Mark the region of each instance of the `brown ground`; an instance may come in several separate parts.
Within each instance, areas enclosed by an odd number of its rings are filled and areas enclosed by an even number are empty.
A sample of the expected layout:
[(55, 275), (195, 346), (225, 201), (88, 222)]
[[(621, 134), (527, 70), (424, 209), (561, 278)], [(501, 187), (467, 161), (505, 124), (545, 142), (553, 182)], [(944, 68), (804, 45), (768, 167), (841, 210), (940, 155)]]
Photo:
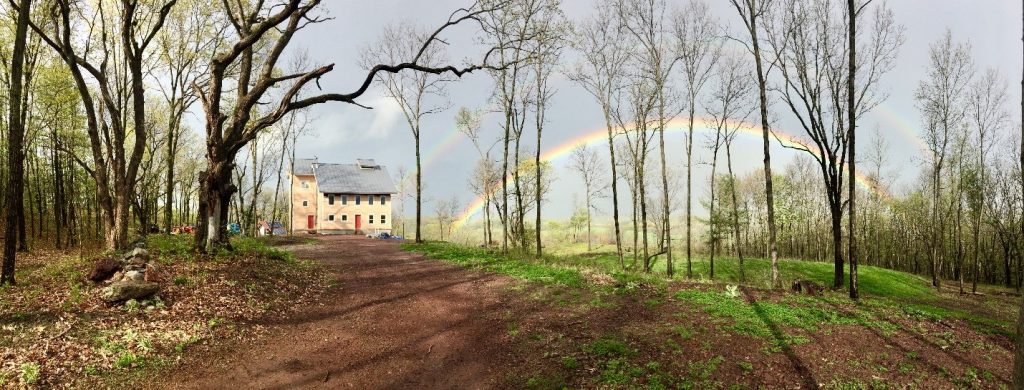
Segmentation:
[(180, 370), (185, 374), (172, 374), (170, 387), (205, 388), (223, 388), (231, 384), (244, 384), (243, 388), (407, 388), (496, 387), (509, 367), (510, 348), (501, 340), (505, 334), (502, 318), (508, 297), (501, 287), (510, 281), (506, 278), (467, 270), (400, 250), (398, 243), (348, 236), (327, 236), (320, 245), (299, 247), (295, 252), (299, 257), (318, 260), (328, 265), (336, 277), (337, 285), (329, 290), (323, 300), (327, 304), (309, 308), (290, 318), (267, 323), (282, 330), (248, 349), (217, 359), (188, 364)]
[[(302, 308), (289, 317), (262, 323), (271, 327), (271, 336), (244, 347), (224, 350), (211, 356), (193, 356), (159, 376), (164, 382), (150, 383), (155, 387), (188, 388), (562, 388), (624, 387), (743, 388), (886, 387), (903, 388), (995, 388), (1008, 385), (1012, 348), (1006, 337), (980, 333), (961, 321), (899, 318), (878, 318), (898, 325), (893, 332), (862, 325), (828, 325), (815, 332), (773, 328), (777, 338), (783, 333), (804, 335), (810, 342), (772, 349), (767, 340), (725, 331), (731, 320), (710, 315), (701, 308), (676, 300), (672, 291), (621, 294), (595, 289), (544, 286), (462, 268), (401, 250), (398, 243), (354, 237), (321, 237), (319, 245), (295, 246), (298, 257), (320, 260), (334, 273), (337, 284), (326, 292), (321, 305)], [(598, 340), (612, 340), (625, 345), (625, 350), (609, 353), (597, 349)], [(778, 293), (747, 292), (747, 300), (778, 299)], [(720, 286), (678, 284), (669, 289), (716, 288)]]

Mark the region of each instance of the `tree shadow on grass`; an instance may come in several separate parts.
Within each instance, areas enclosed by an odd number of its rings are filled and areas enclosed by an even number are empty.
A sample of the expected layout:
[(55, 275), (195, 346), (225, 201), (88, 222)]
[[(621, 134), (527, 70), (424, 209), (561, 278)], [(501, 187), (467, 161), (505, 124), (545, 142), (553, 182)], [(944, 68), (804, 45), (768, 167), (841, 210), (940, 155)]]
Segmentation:
[[(940, 352), (956, 362), (959, 366), (981, 372), (981, 367), (976, 366), (961, 355), (939, 345), (933, 341), (928, 339), (921, 334), (913, 331), (900, 324), (878, 315), (870, 309), (861, 311), (872, 320), (876, 322), (889, 324), (895, 327), (893, 331), (906, 335), (932, 350)], [(858, 318), (858, 324), (889, 345), (899, 349), (905, 356), (910, 353), (918, 353), (923, 351), (911, 350), (893, 338), (890, 333), (880, 331), (878, 326), (873, 326), (866, 321), (859, 320), (857, 313), (852, 312), (835, 303), (821, 300), (837, 311), (852, 318)], [(943, 373), (947, 369), (923, 358), (918, 358), (913, 361), (923, 364), (936, 373)], [(1009, 379), (1001, 376), (995, 376), (1002, 384), (1010, 385)]]
[(757, 302), (755, 297), (748, 292), (745, 288), (741, 288), (745, 300), (754, 310), (756, 314), (768, 328), (773, 338), (776, 345), (780, 347), (783, 353), (790, 362), (800, 378), (802, 388), (813, 389), (819, 388), (819, 383), (815, 380), (814, 375), (808, 367), (792, 348), (786, 334), (778, 326), (770, 317), (761, 305)]

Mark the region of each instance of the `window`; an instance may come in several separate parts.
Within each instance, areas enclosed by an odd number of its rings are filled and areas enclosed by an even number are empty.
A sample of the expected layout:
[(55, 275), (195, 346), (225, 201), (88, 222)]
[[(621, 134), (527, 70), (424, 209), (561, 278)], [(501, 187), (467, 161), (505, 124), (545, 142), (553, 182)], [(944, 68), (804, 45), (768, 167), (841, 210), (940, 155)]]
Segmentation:
[(358, 205), (360, 204), (361, 200), (361, 196), (357, 195), (355, 197), (355, 204)]
[(369, 205), (373, 205), (373, 201), (374, 197), (373, 195), (368, 195), (368, 203)]
[(341, 197), (341, 201), (342, 205), (347, 205), (347, 201), (348, 199), (347, 195), (342, 195)]
[[(331, 194), (332, 195), (328, 195), (328, 201), (329, 205), (334, 205), (335, 199), (335, 195)], [(333, 221), (333, 217), (332, 215), (332, 219)]]
[(341, 220), (343, 221), (347, 221), (348, 219), (346, 214), (344, 214), (341, 216)]
[[(380, 204), (382, 205), (386, 205), (386, 200), (388, 196), (389, 195), (381, 195), (380, 198)], [(382, 221), (383, 223), (383, 218)]]
[(386, 217), (385, 215), (381, 215), (380, 218), (380, 222), (381, 224), (385, 224), (386, 222)]
[(329, 221), (333, 221), (335, 220), (335, 216), (333, 215), (329, 215), (328, 218)]
[(369, 215), (368, 218), (368, 222), (369, 224), (373, 224), (373, 215)]
[(308, 201), (304, 200), (302, 202), (302, 206), (308, 206)]
[(305, 189), (305, 188), (309, 188), (309, 185), (307, 181), (301, 181), (301, 187)]

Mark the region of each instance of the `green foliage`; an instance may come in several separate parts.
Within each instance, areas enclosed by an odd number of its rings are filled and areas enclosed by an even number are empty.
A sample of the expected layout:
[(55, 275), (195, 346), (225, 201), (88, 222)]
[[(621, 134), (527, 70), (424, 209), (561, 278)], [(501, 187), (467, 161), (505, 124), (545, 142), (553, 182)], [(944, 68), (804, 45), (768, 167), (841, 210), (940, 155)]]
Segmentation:
[(576, 358), (571, 356), (566, 356), (562, 358), (561, 362), (563, 367), (570, 370), (574, 369), (578, 367), (578, 362)]
[(20, 370), (20, 378), (23, 383), (28, 384), (33, 384), (37, 382), (39, 378), (40, 372), (40, 367), (37, 363), (31, 362), (26, 362), (21, 365)]
[(114, 367), (121, 369), (139, 367), (142, 365), (143, 358), (129, 351), (123, 351), (114, 363)]
[(182, 275), (178, 275), (173, 278), (173, 284), (179, 286), (184, 286), (189, 285), (192, 283), (190, 279)]
[(443, 260), (469, 268), (480, 269), (501, 274), (528, 281), (573, 287), (579, 287), (584, 285), (584, 279), (578, 270), (538, 263), (530, 260), (506, 257), (483, 248), (468, 247), (456, 244), (437, 242), (429, 242), (420, 244), (407, 243), (402, 245), (403, 249), (422, 253), (432, 258)]

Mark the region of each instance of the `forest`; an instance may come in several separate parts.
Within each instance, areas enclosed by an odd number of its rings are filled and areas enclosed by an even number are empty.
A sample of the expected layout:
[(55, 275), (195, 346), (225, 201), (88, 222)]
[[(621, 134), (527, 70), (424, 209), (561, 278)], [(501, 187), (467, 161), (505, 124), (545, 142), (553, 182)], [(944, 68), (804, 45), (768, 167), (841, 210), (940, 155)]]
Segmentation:
[[(164, 301), (188, 302), (188, 287), (217, 267), (241, 268), (253, 261), (305, 287), (330, 285), (313, 272), (261, 261), (296, 256), (271, 246), (320, 240), (294, 235), (256, 239), (261, 221), (291, 221), (290, 173), (301, 144), (317, 133), (312, 107), (332, 104), (346, 110), (374, 110), (365, 97), (379, 92), (401, 110), (399, 141), (415, 146), (415, 168), (396, 172), (395, 232), (407, 238), (404, 249), (503, 274), (541, 266), (560, 285), (558, 269), (596, 269), (626, 286), (648, 284), (672, 291), (680, 302), (701, 302), (703, 288), (757, 289), (756, 298), (800, 288), (825, 291), (832, 303), (860, 309), (888, 293), (877, 285), (880, 275), (906, 275), (930, 290), (922, 293), (966, 307), (977, 300), (1000, 314), (995, 322), (1015, 359), (993, 383), (977, 378), (979, 386), (1024, 386), (1024, 324), (1019, 318), (1024, 271), (1024, 99), (1018, 113), (1009, 70), (978, 65), (975, 46), (948, 30), (932, 40), (913, 92), (919, 146), (912, 165), (891, 159), (893, 131), (862, 119), (889, 99), (892, 71), (904, 56), (907, 28), (883, 0), (727, 0), (726, 15), (699, 0), (594, 0), (583, 17), (569, 17), (561, 0), (479, 0), (448, 11), (445, 20), (377, 26), (359, 53), (342, 53), (337, 60), (358, 63), (361, 73), (341, 74), (332, 63), (318, 63), (294, 41), (309, 27), (335, 22), (323, 0), (95, 0), (14, 0), (0, 4), (0, 113), (0, 201), (3, 205), (0, 325), (11, 327), (0, 346), (15, 348), (19, 323), (56, 326), (35, 311), (110, 310), (108, 306), (70, 310), (63, 291), (48, 310), (30, 306), (41, 278), (68, 278), (67, 297), (104, 287), (83, 282), (106, 259), (147, 259), (139, 270), (165, 286)], [(584, 91), (601, 114), (602, 133), (566, 152), (568, 173), (581, 181), (569, 220), (548, 217), (557, 178), (548, 139), (568, 130), (552, 125), (561, 79)], [(431, 117), (444, 117), (474, 148), (464, 163), (473, 167), (465, 186), (479, 206), (465, 208), (456, 195), (441, 199), (425, 196), (421, 145), (432, 140)], [(457, 101), (447, 94), (452, 85), (469, 78), (486, 80), (492, 88), (486, 101)], [(0, 367), (0, 384), (33, 385), (31, 363)], [(565, 382), (583, 387), (655, 387), (654, 373), (632, 382)], [(348, 90), (322, 88), (321, 79), (342, 78)], [(275, 302), (309, 296), (289, 286)], [(449, 52), (472, 35), (461, 60)], [(743, 133), (758, 140), (756, 150), (737, 140)], [(733, 169), (742, 161), (757, 160), (757, 170)], [(216, 284), (226, 289), (206, 292), (211, 300), (236, 286)], [(778, 164), (777, 147), (796, 156)], [(1005, 25), (1024, 21), (1004, 13)]]

